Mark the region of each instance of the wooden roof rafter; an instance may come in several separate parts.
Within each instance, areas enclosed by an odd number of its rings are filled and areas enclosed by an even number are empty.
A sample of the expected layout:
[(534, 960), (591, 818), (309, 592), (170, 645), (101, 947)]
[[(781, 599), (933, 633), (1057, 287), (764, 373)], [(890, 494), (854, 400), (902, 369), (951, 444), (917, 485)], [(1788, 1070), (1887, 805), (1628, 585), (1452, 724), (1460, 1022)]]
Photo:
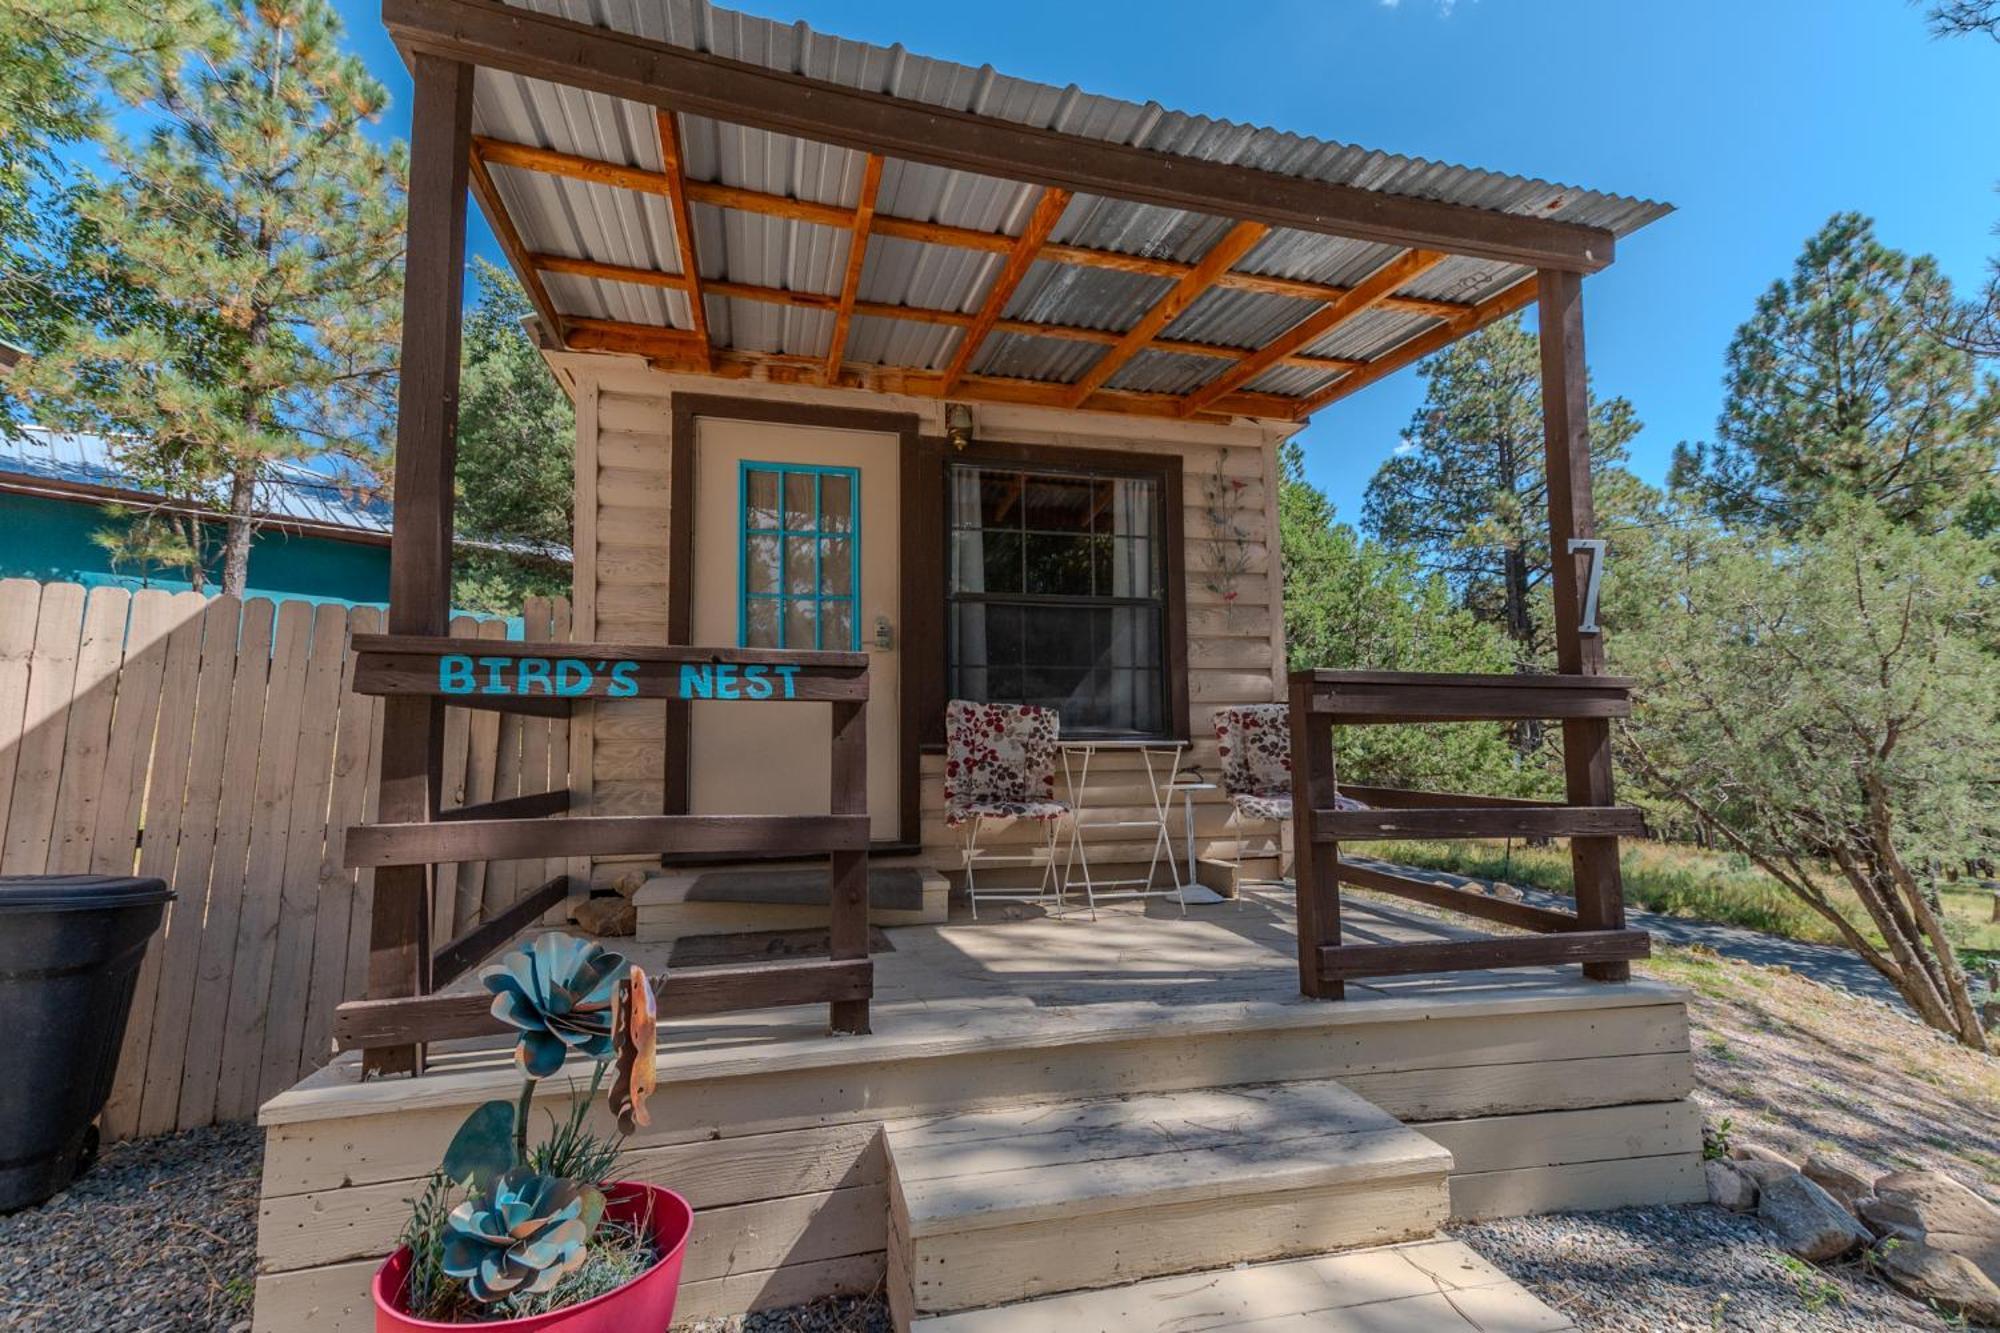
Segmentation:
[[(709, 374), (719, 378), (793, 385), (821, 385), (824, 363), (820, 357), (717, 349), (713, 365), (704, 371), (697, 362), (688, 332), (593, 319), (573, 319), (571, 347), (580, 351), (611, 351), (646, 357), (656, 368), (667, 372)], [(949, 396), (974, 401), (1053, 407), (1062, 407), (1069, 385), (1003, 376), (967, 374), (952, 389)], [(945, 397), (943, 372), (848, 362), (842, 369), (838, 387), (930, 398)], [(1173, 394), (1100, 389), (1085, 408), (1168, 419), (1178, 418), (1179, 397)], [(1246, 416), (1284, 421), (1296, 399), (1269, 394), (1237, 393), (1220, 400), (1204, 417), (1217, 421)]]
[(1286, 331), (1203, 386), (1184, 396), (1181, 414), (1191, 416), (1336, 329), (1340, 325), (1379, 304), (1398, 288), (1449, 258), (1441, 252), (1413, 248), (1395, 257), (1353, 288), (1347, 295), (1313, 312)]
[[(666, 177), (654, 171), (502, 140), (483, 138), (477, 140), (488, 163), (601, 185), (664, 195)], [(684, 185), (692, 203), (836, 228), (851, 226), (852, 208), (713, 182), (689, 180)], [(1008, 234), (877, 213), (870, 223), (870, 234), (926, 244), (1003, 254), (1012, 249), (1016, 239)], [(1053, 242), (1043, 245), (1038, 257), (1044, 261), (1178, 281), (1195, 267), (1186, 261)], [(1350, 294), (1350, 287), (1233, 269), (1217, 278), (1216, 287), (1319, 302), (1335, 302)], [(1380, 301), (1381, 308), (1451, 318), (1470, 308), (1466, 304), (1444, 299), (1393, 294)]]
[(829, 384), (838, 383), (848, 332), (855, 309), (871, 226), (885, 161), (878, 153), (866, 155), (858, 201), (850, 230), (848, 254), (825, 366), (825, 381)]
[(1026, 276), (1073, 196), (1066, 190), (1051, 188), (1042, 192), (1022, 232), (1014, 241), (972, 324), (968, 326), (945, 373), (943, 392), (950, 393), (966, 375), (974, 357), (1003, 314), (1008, 302)]
[(1523, 309), (1537, 298), (1537, 277), (1531, 274), (1499, 293), (1469, 308), (1464, 315), (1436, 325), (1304, 398), (1294, 400), (1292, 420), (1303, 420), (1323, 407), (1389, 375), (1487, 325)]
[(483, 157), (480, 143), (475, 140), (468, 149), (468, 184), (499, 245), (519, 275), (530, 303), (558, 346), (565, 340), (565, 318), (556, 307), (539, 274), (532, 265), (527, 249), (504, 205), (492, 176)]
[(693, 333), (699, 341), (704, 359), (713, 362), (704, 298), (695, 246), (682, 147), (675, 112), (661, 107), (656, 114), (665, 190), (669, 206), (681, 270), (687, 279), (687, 296)]
[(1071, 387), (1068, 406), (1081, 406), (1125, 364), (1154, 341), (1155, 337), (1212, 287), (1218, 278), (1267, 236), (1271, 228), (1257, 221), (1239, 221), (1212, 247), (1194, 267), (1171, 288)]
[[(679, 290), (686, 286), (680, 275), (657, 270), (627, 269), (590, 260), (539, 254), (529, 256), (529, 263), (544, 271)], [(709, 279), (703, 289), (710, 295), (813, 310), (837, 311), (840, 298), (828, 294)], [(967, 329), (978, 316), (970, 312), (855, 300), (852, 311), (856, 316)], [(995, 323), (994, 332), (1108, 346), (1116, 344), (1123, 335), (1114, 330), (1004, 318)], [(1235, 362), (1256, 354), (1257, 349), (1155, 337), (1150, 347), (1172, 354)], [(1360, 359), (1294, 354), (1279, 359), (1280, 365), (1341, 375), (1369, 364)], [(661, 326), (632, 324), (631, 329), (656, 329)]]

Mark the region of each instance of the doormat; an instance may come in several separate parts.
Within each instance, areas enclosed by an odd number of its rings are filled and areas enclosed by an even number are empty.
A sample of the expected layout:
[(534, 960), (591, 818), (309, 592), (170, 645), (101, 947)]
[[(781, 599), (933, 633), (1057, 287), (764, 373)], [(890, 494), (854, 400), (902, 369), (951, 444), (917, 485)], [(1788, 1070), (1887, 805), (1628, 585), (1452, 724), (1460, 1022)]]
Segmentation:
[[(668, 960), (668, 968), (766, 961), (780, 959), (826, 957), (830, 950), (828, 932), (824, 930), (802, 929), (683, 937), (672, 944)], [(869, 951), (871, 955), (896, 951), (888, 936), (878, 926), (869, 929)]]

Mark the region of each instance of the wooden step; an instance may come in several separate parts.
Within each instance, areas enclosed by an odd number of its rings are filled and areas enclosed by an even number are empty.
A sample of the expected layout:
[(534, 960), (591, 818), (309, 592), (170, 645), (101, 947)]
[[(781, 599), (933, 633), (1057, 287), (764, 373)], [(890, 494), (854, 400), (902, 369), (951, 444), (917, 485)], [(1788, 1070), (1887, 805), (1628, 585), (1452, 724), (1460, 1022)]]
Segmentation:
[[(825, 928), (828, 918), (824, 862), (806, 866), (780, 865), (753, 869), (676, 871), (650, 877), (635, 896), (638, 940), (668, 942), (687, 937), (756, 931)], [(930, 867), (879, 862), (871, 865), (870, 922), (877, 927), (943, 923), (948, 916), (949, 880)]]
[(1026, 1106), (891, 1122), (884, 1127), (891, 1182), (890, 1299), (906, 1318), (1003, 1304), (1065, 1291), (1114, 1286), (1156, 1276), (1431, 1235), (1446, 1217), (1450, 1153), (1336, 1082), (1321, 1080)]
[(982, 1310), (918, 1319), (911, 1326), (913, 1333), (1023, 1333), (1027, 1330), (1059, 1330), (1063, 1333), (1197, 1333), (1252, 1329), (1259, 1333), (1557, 1333), (1575, 1326), (1460, 1242), (1434, 1239), (1312, 1257), (1156, 1278), (1108, 1290), (1083, 1291)]

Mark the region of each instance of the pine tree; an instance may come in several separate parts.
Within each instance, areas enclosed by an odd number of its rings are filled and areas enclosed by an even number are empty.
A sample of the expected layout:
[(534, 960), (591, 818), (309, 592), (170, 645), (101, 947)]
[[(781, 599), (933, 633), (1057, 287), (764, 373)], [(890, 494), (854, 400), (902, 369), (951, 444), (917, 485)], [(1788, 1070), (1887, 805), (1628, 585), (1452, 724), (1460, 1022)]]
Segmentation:
[(1790, 533), (1806, 527), (1825, 504), (1844, 497), (1873, 505), (1894, 520), (1932, 531), (1956, 519), (1987, 482), (2000, 440), (2000, 388), (1978, 374), (1974, 357), (1944, 336), (1958, 310), (1950, 284), (1929, 256), (1912, 257), (1880, 243), (1869, 218), (1849, 212), (1835, 216), (1807, 243), (1789, 280), (1775, 283), (1730, 344), (1725, 402), (1712, 446), (1681, 446), (1673, 470), (1674, 484), (1697, 490), (1719, 516)]
[(78, 227), (62, 150), (95, 137), (103, 125), (105, 80), (114, 74), (129, 88), (161, 63), (191, 49), (212, 50), (221, 30), (209, 0), (159, 0), (142, 6), (126, 0), (0, 0), (0, 244), (7, 258), (0, 265), (0, 336), (27, 347), (37, 346), (75, 303), (66, 280), (71, 252), (92, 238)]
[[(1450, 346), (1419, 366), (1427, 391), (1398, 452), (1378, 470), (1365, 493), (1363, 528), (1392, 547), (1414, 551), (1429, 569), (1443, 574), (1475, 614), (1503, 626), (1515, 646), (1517, 667), (1536, 665), (1547, 652), (1546, 615), (1539, 612), (1539, 592), (1549, 575), (1547, 496), (1538, 341), (1517, 318), (1497, 323)], [(1600, 510), (1614, 510), (1630, 475), (1617, 467), (1640, 426), (1629, 401), (1592, 399), (1591, 450)]]
[[(1984, 358), (2000, 358), (2000, 256), (1989, 261), (1988, 276), (1978, 296), (1963, 303), (1952, 326), (1947, 330), (1947, 337), (1955, 345)], [(1928, 10), (1932, 33), (1939, 37), (1984, 35), (2000, 43), (2000, 0), (1934, 0)]]
[(78, 215), (102, 237), (101, 276), (131, 284), (154, 317), (127, 320), (81, 317), (32, 366), (20, 385), (45, 421), (102, 430), (116, 439), (123, 464), (138, 475), (169, 474), (227, 514), (221, 588), (239, 594), (245, 585), (262, 472), (271, 460), (334, 453), (373, 458), (384, 439), (397, 344), (405, 153), (369, 137), (387, 93), (339, 43), (342, 28), (329, 0), (221, 0), (226, 39), (220, 52), (195, 51), (158, 67), (121, 70), (112, 85), (153, 125), (142, 143), (107, 135), (104, 154), (114, 174), (80, 192)]
[(1608, 639), (1615, 667), (1638, 678), (1644, 704), (1617, 732), (1623, 760), (1655, 794), (1681, 804), (1721, 845), (1748, 858), (1834, 927), (1847, 945), (1891, 981), (1923, 1020), (1978, 1050), (1988, 1044), (1929, 869), (1989, 854), (1999, 834), (1991, 756), (2000, 742), (2000, 660), (1990, 640), (1998, 611), (1990, 553), (1967, 532), (1920, 532), (1865, 501), (1835, 497), (1813, 526), (1792, 537), (1769, 529), (1731, 529), (1699, 515), (1666, 531), (1645, 575), (1652, 612)]
[(574, 415), (570, 404), (521, 326), (531, 308), (517, 280), (506, 270), (475, 257), (472, 272), (478, 295), (464, 322), (457, 461), (456, 533), (468, 545), (459, 551), (454, 566), (454, 601), (464, 608), (517, 612), (524, 596), (569, 592), (569, 578), (560, 558), (572, 539)]
[[(1285, 449), (1280, 515), (1285, 635), (1289, 660), (1293, 667), (1479, 673), (1508, 671), (1511, 653), (1505, 634), (1459, 605), (1442, 576), (1422, 572), (1413, 554), (1390, 550), (1337, 521), (1329, 499), (1304, 479), (1300, 447), (1288, 442)], [(1541, 771), (1520, 766), (1503, 730), (1488, 722), (1417, 727), (1362, 727), (1339, 733), (1341, 772), (1357, 780), (1395, 786), (1535, 794)]]

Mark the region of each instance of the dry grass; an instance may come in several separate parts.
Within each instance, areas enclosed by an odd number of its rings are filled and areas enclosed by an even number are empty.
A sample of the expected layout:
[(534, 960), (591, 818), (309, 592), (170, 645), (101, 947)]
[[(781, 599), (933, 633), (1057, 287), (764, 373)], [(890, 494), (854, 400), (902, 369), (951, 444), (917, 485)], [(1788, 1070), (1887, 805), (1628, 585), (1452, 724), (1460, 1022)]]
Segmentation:
[(2000, 1202), (2000, 1061), (1967, 1050), (1887, 1006), (1826, 987), (1785, 970), (1734, 962), (1702, 949), (1661, 948), (1639, 970), (1689, 989), (1698, 1100), (1712, 1129), (1728, 1120), (1733, 1135), (1798, 1156), (1817, 1149), (1835, 1149), (1876, 1168), (1937, 1168)]
[[(1803, 941), (1834, 944), (1843, 942), (1830, 924), (1744, 857), (1676, 844), (1629, 840), (1621, 846), (1626, 902), (1659, 913), (1740, 926)], [(1414, 866), (1513, 882), (1568, 895), (1573, 889), (1567, 843), (1536, 847), (1489, 842), (1391, 842), (1367, 849), (1368, 854)], [(2000, 923), (1992, 922), (1992, 894), (1968, 882), (1942, 885), (1940, 897), (1956, 947), (1980, 955), (2000, 954)], [(1857, 924), (1867, 926), (1866, 918), (1848, 889), (1829, 876), (1827, 890)]]

